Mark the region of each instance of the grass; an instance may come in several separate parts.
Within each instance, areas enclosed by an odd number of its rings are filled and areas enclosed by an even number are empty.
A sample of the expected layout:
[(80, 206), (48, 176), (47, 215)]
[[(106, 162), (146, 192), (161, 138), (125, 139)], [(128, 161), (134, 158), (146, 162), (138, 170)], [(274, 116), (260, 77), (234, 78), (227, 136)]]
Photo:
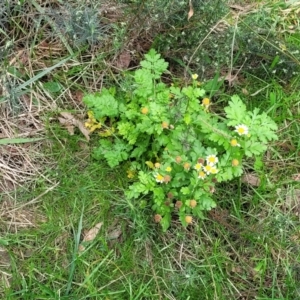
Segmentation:
[[(273, 188), (252, 189), (245, 185), (220, 188), (219, 208), (190, 230), (185, 230), (175, 223), (165, 235), (161, 235), (159, 228), (153, 225), (150, 219), (151, 212), (139, 210), (126, 203), (122, 192), (128, 181), (115, 173), (123, 174), (124, 170), (110, 170), (107, 166), (93, 160), (82, 144), (81, 138), (77, 136), (69, 137), (65, 131), (57, 126), (51, 129), (62, 141), (67, 139), (68, 143), (62, 144), (54, 140), (51, 149), (47, 150), (58, 163), (54, 170), (48, 170), (48, 178), (59, 181), (59, 185), (42, 197), (43, 201), (38, 206), (39, 214), (45, 217), (41, 220), (34, 219), (35, 227), (24, 229), (19, 232), (12, 232), (8, 228), (4, 237), (7, 242), (6, 249), (9, 255), (11, 269), (10, 288), (5, 291), (5, 299), (31, 299), (37, 297), (42, 299), (196, 299), (200, 289), (204, 299), (237, 299), (243, 297), (262, 299), (296, 299), (297, 284), (295, 280), (299, 268), (298, 223), (292, 203), (286, 206), (286, 192), (291, 191), (292, 187), (280, 192)], [(89, 229), (100, 221), (104, 223), (99, 235), (86, 249), (81, 255), (76, 250), (84, 228)], [(30, 199), (35, 198), (49, 185), (42, 181), (36, 184), (35, 190), (21, 200), (25, 205)], [(18, 214), (29, 214), (30, 210), (25, 207), (16, 211), (15, 220)], [(119, 232), (116, 239), (109, 238), (111, 232), (117, 228)]]
[[(268, 1), (265, 10), (254, 8), (246, 13), (241, 12), (235, 41), (247, 49), (252, 64), (242, 66), (239, 50), (219, 59), (226, 64), (219, 68), (221, 75), (241, 69), (237, 83), (223, 85), (214, 96), (215, 103), (222, 107), (231, 92), (241, 94), (250, 109), (257, 107), (267, 112), (279, 125), (279, 141), (270, 145), (265, 155), (256, 160), (255, 168), (251, 160), (245, 172), (255, 174), (260, 180), (259, 186), (242, 179), (217, 187), (218, 207), (185, 230), (175, 218), (170, 229), (164, 235), (154, 222), (150, 207), (142, 208), (139, 201), (128, 202), (123, 193), (130, 182), (126, 175), (126, 164), (112, 170), (103, 162), (94, 159), (92, 149), (97, 141), (93, 138), (88, 143), (77, 127), (73, 136), (58, 120), (59, 113), (69, 111), (80, 120), (85, 120), (85, 108), (81, 101), (83, 93), (92, 92), (113, 84), (126, 89), (122, 74), (128, 73), (120, 55), (129, 50), (131, 58), (126, 68), (133, 69), (152, 43), (169, 57), (175, 75), (184, 82), (185, 78), (179, 77), (187, 63), (183, 56), (187, 53), (196, 53), (189, 66), (191, 71), (197, 72), (197, 48), (204, 36), (192, 33), (203, 24), (192, 18), (188, 25), (180, 13), (184, 6), (170, 8), (170, 17), (166, 18), (169, 1), (160, 13), (161, 24), (152, 16), (157, 13), (155, 6), (138, 1), (130, 5), (125, 1), (101, 4), (103, 15), (95, 28), (104, 40), (97, 42), (91, 32), (73, 26), (71, 32), (81, 35), (79, 45), (65, 34), (69, 20), (56, 23), (52, 13), (62, 7), (62, 0), (53, 5), (53, 12), (39, 1), (31, 1), (9, 9), (2, 4), (0, 28), (5, 34), (0, 43), (2, 57), (1, 66), (0, 179), (0, 294), (2, 299), (169, 299), (173, 300), (214, 299), (280, 300), (300, 299), (299, 196), (299, 117), (300, 113), (299, 80), (296, 61), (286, 77), (282, 72), (272, 73), (272, 64), (276, 56), (277, 40), (287, 46), (281, 57), (290, 68), (289, 56), (300, 47), (296, 18), (298, 6), (287, 6), (281, 1)], [(264, 39), (273, 35), (272, 26), (278, 30), (278, 34), (265, 49), (255, 34), (248, 32), (255, 42), (249, 48), (243, 44), (243, 35), (251, 21), (258, 20), (261, 28), (267, 30)], [(82, 242), (89, 231), (99, 223), (103, 223), (96, 237), (88, 243)], [(185, 41), (182, 37), (181, 23), (189, 28), (191, 40)], [(205, 70), (203, 77), (213, 74), (216, 70)], [(211, 45), (207, 42), (202, 44), (209, 53)], [(195, 6), (195, 18), (202, 11)], [(46, 19), (41, 18), (45, 9), (49, 14)], [(232, 51), (232, 40), (229, 36), (229, 50)], [(78, 250), (80, 244), (85, 246), (83, 253)], [(248, 1), (257, 6), (262, 1)], [(242, 6), (244, 1), (236, 1), (235, 5)], [(76, 8), (75, 2), (69, 1), (69, 5)], [(61, 34), (55, 34), (58, 25)], [(264, 22), (261, 15), (268, 16)], [(216, 21), (225, 17), (216, 16)], [(85, 14), (94, 13), (86, 9)], [(139, 18), (146, 20), (139, 24)], [(168, 43), (173, 45), (168, 51)], [(134, 34), (138, 29), (139, 37)], [(69, 14), (76, 14), (76, 9)]]

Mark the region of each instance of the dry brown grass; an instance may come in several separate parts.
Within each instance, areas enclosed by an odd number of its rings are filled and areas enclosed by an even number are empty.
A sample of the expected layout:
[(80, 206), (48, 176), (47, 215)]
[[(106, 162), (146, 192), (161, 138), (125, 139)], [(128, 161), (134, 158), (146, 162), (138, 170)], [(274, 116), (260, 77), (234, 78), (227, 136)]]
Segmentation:
[[(26, 141), (26, 138), (39, 137), (43, 137), (45, 133), (43, 122), (40, 119), (41, 109), (31, 104), (31, 101), (28, 97), (22, 96), (22, 104), (25, 106), (20, 114), (15, 114), (11, 108), (6, 103), (2, 104), (0, 112), (0, 139), (7, 139), (7, 144), (0, 147), (0, 189), (1, 193), (9, 194), (12, 191), (19, 187), (24, 185), (38, 176), (42, 176), (43, 170), (45, 166), (45, 158), (42, 157), (41, 150), (45, 142), (24, 143), (20, 143), (15, 144), (13, 139), (22, 138)], [(12, 143), (8, 143), (11, 138)]]

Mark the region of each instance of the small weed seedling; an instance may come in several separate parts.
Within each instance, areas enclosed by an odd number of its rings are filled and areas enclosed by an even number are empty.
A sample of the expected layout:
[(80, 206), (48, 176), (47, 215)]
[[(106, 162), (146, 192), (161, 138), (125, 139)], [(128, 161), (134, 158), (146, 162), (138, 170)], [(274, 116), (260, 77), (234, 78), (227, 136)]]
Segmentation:
[[(132, 90), (118, 92), (115, 88), (103, 89), (100, 93), (85, 95), (84, 101), (89, 110), (89, 119), (85, 125), (92, 131), (98, 130), (100, 136), (99, 145), (95, 151), (95, 158), (105, 159), (112, 168), (125, 161), (132, 162), (128, 171), (128, 177), (135, 180), (126, 193), (126, 197), (142, 199), (143, 195), (148, 195), (155, 213), (155, 221), (160, 223), (164, 231), (170, 226), (172, 212), (177, 212), (184, 227), (193, 222), (193, 216), (202, 218), (203, 212), (215, 207), (216, 203), (213, 197), (214, 187), (217, 182), (223, 182), (241, 176), (243, 172), (242, 167), (243, 158), (261, 155), (266, 150), (268, 142), (277, 139), (276, 132), (277, 127), (274, 121), (265, 113), (260, 114), (258, 108), (251, 112), (247, 111), (241, 99), (236, 95), (232, 96), (225, 110), (225, 116), (217, 115), (210, 111), (211, 100), (205, 97), (205, 90), (199, 86), (196, 74), (192, 75), (192, 84), (185, 87), (179, 87), (172, 84), (169, 86), (162, 82), (161, 77), (169, 65), (152, 48), (141, 63), (141, 68), (135, 71), (133, 77)], [(147, 201), (141, 200), (140, 205), (145, 206)]]

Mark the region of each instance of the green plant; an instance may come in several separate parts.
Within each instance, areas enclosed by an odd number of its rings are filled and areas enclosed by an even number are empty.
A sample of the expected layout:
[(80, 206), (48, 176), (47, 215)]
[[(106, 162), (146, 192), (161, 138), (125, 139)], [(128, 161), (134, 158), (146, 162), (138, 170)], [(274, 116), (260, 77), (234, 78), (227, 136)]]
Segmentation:
[[(59, 30), (65, 35), (67, 36), (69, 41), (75, 46), (80, 47), (84, 45), (94, 46), (100, 44), (107, 38), (107, 34), (109, 30), (109, 26), (103, 23), (101, 17), (99, 17), (99, 12), (100, 8), (96, 1), (91, 1), (90, 5), (87, 5), (79, 1), (73, 6), (65, 2), (61, 7), (54, 9), (48, 10), (48, 14), (54, 16), (54, 22)], [(61, 15), (61, 10), (63, 10), (65, 14)]]
[[(101, 93), (85, 96), (83, 100), (87, 105), (89, 110), (89, 120), (85, 125), (93, 130), (98, 129), (106, 138), (101, 138), (98, 146), (95, 150), (95, 157), (99, 159), (105, 159), (112, 168), (124, 161), (131, 160), (131, 165), (127, 176), (136, 178), (126, 193), (126, 197), (135, 198), (151, 194), (152, 208), (155, 212), (155, 221), (160, 222), (164, 231), (170, 226), (172, 212), (177, 212), (183, 225), (187, 227), (193, 220), (192, 216), (202, 217), (203, 212), (216, 206), (213, 194), (216, 182), (228, 181), (243, 174), (242, 163), (244, 157), (258, 156), (266, 150), (268, 141), (277, 139), (275, 132), (277, 127), (273, 120), (264, 113), (259, 114), (259, 110), (255, 109), (251, 112), (247, 111), (246, 107), (237, 95), (233, 96), (225, 109), (225, 116), (217, 115), (211, 111), (211, 100), (205, 97), (205, 90), (199, 86), (196, 74), (192, 75), (192, 84), (183, 88), (172, 84), (169, 86), (162, 81), (162, 74), (167, 71), (168, 64), (152, 48), (141, 63), (141, 68), (135, 71), (133, 75), (132, 91), (128, 91), (117, 93), (115, 89), (103, 89)], [(140, 205), (145, 205), (143, 200)]]

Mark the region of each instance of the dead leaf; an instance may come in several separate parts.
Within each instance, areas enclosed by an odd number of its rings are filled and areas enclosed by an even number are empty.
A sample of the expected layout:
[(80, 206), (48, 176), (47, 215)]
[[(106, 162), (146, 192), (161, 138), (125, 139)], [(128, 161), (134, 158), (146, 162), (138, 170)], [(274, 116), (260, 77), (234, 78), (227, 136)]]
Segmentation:
[(103, 222), (99, 222), (101, 223), (97, 223), (95, 226), (85, 233), (83, 240), (83, 242), (86, 242), (93, 241), (96, 237), (103, 224)]
[(127, 51), (125, 51), (121, 53), (118, 58), (116, 62), (116, 67), (119, 69), (127, 69), (129, 67), (131, 60), (131, 56), (129, 52)]
[(245, 14), (251, 11), (253, 7), (254, 6), (250, 4), (250, 5), (241, 6), (236, 4), (234, 5), (230, 5), (229, 7), (233, 10), (237, 11), (237, 12)]
[(233, 273), (237, 273), (242, 274), (243, 273), (243, 269), (239, 266), (232, 266), (231, 270)]
[(258, 187), (260, 185), (260, 181), (259, 177), (255, 174), (249, 174), (251, 173), (247, 174), (246, 174), (242, 176), (242, 182), (245, 183), (246, 183), (252, 186)]
[(219, 78), (219, 81), (223, 80), (228, 82), (228, 86), (231, 87), (232, 87), (239, 83), (239, 80), (238, 73), (234, 75), (230, 72), (225, 76), (223, 76)]
[(242, 93), (245, 95), (249, 95), (249, 93), (247, 89), (243, 88), (242, 89)]
[(84, 124), (77, 120), (76, 119), (76, 124), (75, 124), (79, 129), (83, 135), (84, 135), (88, 142), (90, 139), (89, 134), (90, 134), (89, 130), (84, 126)]
[(277, 143), (277, 146), (281, 147), (283, 150), (290, 151), (295, 151), (296, 149), (296, 147), (289, 141), (282, 141), (284, 142)]
[(188, 22), (189, 20), (194, 14), (193, 5), (192, 6), (192, 1), (190, 0), (189, 3), (189, 7), (188, 18)]
[(233, 9), (243, 11), (244, 9), (244, 7), (237, 5), (230, 5), (229, 7)]
[(61, 117), (58, 118), (59, 122), (66, 127), (70, 135), (74, 135), (74, 127), (77, 127), (85, 137), (87, 140), (88, 142), (90, 139), (89, 134), (90, 134), (89, 130), (86, 128), (82, 122), (74, 117), (71, 113), (66, 112), (62, 112), (60, 113)]
[(99, 222), (101, 223), (98, 223), (92, 228), (85, 233), (81, 244), (78, 247), (78, 252), (83, 252), (85, 250), (85, 246), (84, 243), (93, 241), (95, 239), (103, 224), (103, 222)]
[(295, 181), (300, 181), (300, 174), (296, 174), (292, 176), (292, 179)]
[(107, 237), (109, 240), (118, 239), (122, 233), (121, 227), (120, 225), (118, 226), (114, 229), (109, 232), (107, 236)]
[(82, 103), (82, 99), (84, 95), (82, 91), (77, 91), (72, 94), (74, 100), (79, 103)]
[(61, 125), (65, 125), (64, 126), (68, 131), (70, 135), (74, 135), (74, 127), (70, 121), (66, 119), (62, 118), (59, 117), (58, 119)]
[(111, 248), (115, 247), (113, 246), (122, 242), (122, 227), (119, 219), (115, 219), (108, 228), (107, 231), (106, 239), (107, 239), (109, 247)]
[(81, 243), (78, 247), (78, 252), (83, 252), (85, 249), (85, 245), (84, 247)]
[(215, 193), (215, 187), (214, 186), (210, 186), (209, 190), (211, 194)]

